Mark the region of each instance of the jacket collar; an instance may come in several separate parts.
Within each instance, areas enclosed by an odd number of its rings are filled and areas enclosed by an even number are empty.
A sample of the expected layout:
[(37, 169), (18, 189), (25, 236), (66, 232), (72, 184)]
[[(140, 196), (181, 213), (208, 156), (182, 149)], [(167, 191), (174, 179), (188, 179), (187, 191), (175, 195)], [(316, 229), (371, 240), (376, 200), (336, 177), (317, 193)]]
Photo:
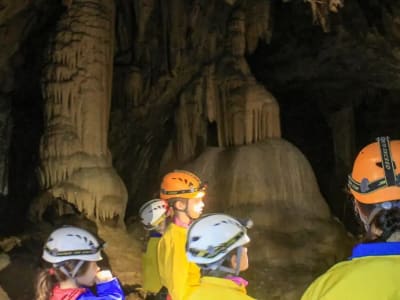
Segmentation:
[(76, 300), (80, 295), (86, 291), (86, 289), (84, 288), (75, 288), (61, 289), (59, 285), (56, 285), (53, 290), (52, 293), (50, 300)]
[(348, 259), (351, 259), (369, 256), (381, 256), (396, 255), (400, 255), (400, 242), (374, 242), (370, 243), (361, 243), (354, 247), (352, 252), (352, 256)]

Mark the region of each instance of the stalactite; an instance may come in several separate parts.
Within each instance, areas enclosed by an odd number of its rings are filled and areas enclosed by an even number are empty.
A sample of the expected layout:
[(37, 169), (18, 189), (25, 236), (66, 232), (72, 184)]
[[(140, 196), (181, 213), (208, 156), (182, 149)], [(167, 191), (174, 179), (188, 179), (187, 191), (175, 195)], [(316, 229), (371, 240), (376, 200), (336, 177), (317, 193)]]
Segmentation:
[(141, 44), (145, 39), (145, 32), (147, 25), (147, 24), (152, 13), (154, 8), (154, 0), (142, 0), (138, 1), (134, 1), (135, 15), (136, 19), (137, 33), (137, 42)]
[(176, 148), (178, 156), (181, 161), (186, 161), (194, 157), (197, 153), (198, 149), (204, 148), (206, 136), (205, 135), (205, 118), (203, 108), (204, 102), (204, 79), (201, 77), (193, 83), (192, 82), (191, 88), (180, 95), (180, 108), (176, 113), (175, 122), (177, 125), (177, 129)]
[(264, 42), (269, 42), (272, 34), (271, 21), (270, 22), (271, 10), (271, 5), (270, 1), (262, 0), (252, 0), (247, 2), (246, 9), (246, 49), (248, 53), (252, 53), (256, 48), (260, 39), (266, 41)]
[(168, 29), (167, 33), (168, 49), (167, 47), (168, 54), (169, 70), (171, 74), (176, 75), (176, 68), (180, 67), (182, 52), (185, 47), (186, 39), (185, 35), (186, 21), (184, 2), (177, 0), (169, 0), (167, 6), (166, 17), (167, 29)]
[(142, 104), (142, 99), (141, 99), (143, 87), (143, 80), (142, 75), (139, 68), (135, 67), (131, 67), (128, 71), (128, 73), (126, 77), (126, 83), (124, 84), (125, 90), (124, 96), (127, 110), (128, 109), (138, 106)]
[[(264, 18), (270, 14), (270, 7), (268, 1), (253, 0), (247, 12), (237, 7), (233, 12), (229, 21), (226, 42), (226, 54), (215, 64), (211, 64), (204, 67), (200, 77), (187, 86), (180, 96), (180, 105), (176, 115), (177, 134), (176, 145), (178, 157), (181, 161), (185, 161), (196, 156), (196, 149), (204, 149), (207, 138), (207, 122), (217, 122), (218, 146), (236, 146), (254, 143), (273, 137), (280, 137), (280, 126), (279, 107), (275, 99), (265, 88), (258, 84), (252, 75), (245, 59), (246, 45), (252, 44), (248, 50), (252, 51), (260, 38), (265, 38), (270, 30), (268, 21), (259, 28), (250, 19)], [(245, 27), (249, 24), (250, 28)]]
[(204, 76), (205, 78), (205, 87), (204, 85), (205, 92), (205, 97), (204, 101), (206, 104), (207, 117), (209, 121), (209, 122), (213, 122), (216, 120), (217, 110), (217, 101), (215, 75), (215, 65), (210, 65), (205, 68)]
[(12, 121), (9, 108), (7, 107), (11, 102), (9, 98), (2, 95), (0, 97), (0, 101), (3, 101), (3, 104), (1, 108), (0, 115), (0, 137), (2, 141), (0, 145), (0, 195), (7, 195), (9, 190), (8, 175), (9, 177), (9, 162), (8, 158), (12, 131)]
[[(44, 192), (33, 205), (32, 215), (40, 218), (51, 197), (64, 199), (91, 218), (106, 219), (116, 216), (123, 221), (127, 199), (126, 188), (112, 167), (110, 154), (107, 147), (107, 139), (111, 93), (113, 54), (114, 7), (112, 2), (105, 0), (86, 1), (82, 0), (70, 1), (69, 11), (59, 21), (57, 33), (49, 48), (49, 59), (44, 71), (42, 82), (46, 121), (44, 133), (41, 140), (40, 151), (41, 163), (39, 171), (40, 184)], [(59, 213), (63, 210), (61, 205)]]
[(305, 0), (310, 3), (311, 8), (313, 16), (313, 23), (316, 24), (320, 24), (324, 32), (330, 32), (329, 12), (332, 12), (337, 13), (340, 8), (343, 8), (344, 4), (344, 0)]

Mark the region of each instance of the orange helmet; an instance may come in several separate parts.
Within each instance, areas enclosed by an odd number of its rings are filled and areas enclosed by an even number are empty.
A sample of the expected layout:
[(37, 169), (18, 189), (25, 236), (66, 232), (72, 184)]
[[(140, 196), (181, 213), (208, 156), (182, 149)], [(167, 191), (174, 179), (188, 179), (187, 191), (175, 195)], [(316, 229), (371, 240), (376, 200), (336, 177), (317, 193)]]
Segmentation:
[(389, 141), (389, 137), (378, 137), (376, 142), (368, 145), (362, 149), (355, 160), (352, 173), (348, 178), (348, 186), (352, 194), (357, 201), (366, 204), (376, 204), (396, 200), (400, 200), (400, 140)]
[(187, 199), (195, 198), (199, 198), (204, 196), (206, 187), (196, 175), (190, 172), (182, 170), (175, 170), (165, 175), (162, 181), (160, 189), (160, 198), (164, 200), (168, 200), (174, 198), (189, 198)]

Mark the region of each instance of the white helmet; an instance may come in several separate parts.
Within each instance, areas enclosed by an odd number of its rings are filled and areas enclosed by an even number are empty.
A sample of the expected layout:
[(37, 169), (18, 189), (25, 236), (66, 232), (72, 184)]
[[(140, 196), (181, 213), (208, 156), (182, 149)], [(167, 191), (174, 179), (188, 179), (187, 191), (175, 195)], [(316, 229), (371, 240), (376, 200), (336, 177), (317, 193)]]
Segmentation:
[(162, 222), (166, 217), (167, 212), (168, 210), (168, 206), (166, 202), (166, 201), (159, 199), (153, 199), (143, 204), (139, 211), (139, 214), (141, 218), (141, 220), (145, 227), (150, 230), (154, 228)]
[(53, 231), (45, 244), (43, 251), (42, 258), (49, 263), (56, 264), (69, 260), (94, 261), (98, 261), (102, 259), (101, 250), (103, 247), (93, 235), (87, 231), (73, 226), (66, 226)]
[(188, 260), (200, 265), (209, 265), (220, 261), (229, 253), (234, 249), (247, 244), (250, 240), (247, 234), (247, 228), (241, 224), (238, 220), (228, 215), (222, 214), (210, 214), (199, 219), (190, 225), (188, 232), (186, 247), (186, 252)]

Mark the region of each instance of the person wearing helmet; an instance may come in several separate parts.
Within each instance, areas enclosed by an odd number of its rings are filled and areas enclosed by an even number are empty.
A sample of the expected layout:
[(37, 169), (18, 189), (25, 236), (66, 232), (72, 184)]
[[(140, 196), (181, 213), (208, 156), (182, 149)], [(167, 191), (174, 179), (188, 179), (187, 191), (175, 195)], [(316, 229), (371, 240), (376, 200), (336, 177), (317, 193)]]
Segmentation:
[[(44, 246), (42, 257), (45, 261), (51, 264), (50, 268), (41, 271), (38, 275), (36, 286), (36, 300), (83, 300), (106, 299), (113, 300), (126, 299), (117, 278), (113, 277), (110, 271), (100, 271), (96, 263), (102, 259), (101, 252), (103, 247), (93, 235), (87, 231), (73, 226), (67, 226), (57, 229), (51, 233)], [(96, 295), (88, 288), (95, 285), (96, 289)]]
[(354, 205), (355, 211), (363, 225), (365, 230), (365, 241), (355, 246), (348, 261), (338, 263), (325, 273), (315, 280), (302, 296), (302, 300), (327, 299), (349, 299), (356, 300), (361, 299), (366, 300), (371, 299), (400, 299), (400, 290), (397, 278), (400, 278), (400, 140), (394, 140), (390, 141), (389, 137), (379, 137), (376, 142), (368, 145), (361, 150), (354, 163), (352, 172), (348, 179), (348, 185), (350, 192), (354, 198)]
[(161, 290), (163, 286), (159, 275), (157, 259), (157, 249), (158, 243), (165, 229), (166, 221), (168, 213), (168, 206), (166, 201), (159, 199), (153, 199), (143, 204), (140, 209), (139, 212), (140, 217), (145, 229), (148, 230), (148, 235), (145, 253), (144, 253), (142, 262), (143, 278), (143, 289), (147, 294), (145, 299), (166, 299), (166, 292)]
[(188, 231), (186, 247), (186, 253), (189, 261), (197, 264), (202, 270), (203, 277), (201, 279), (200, 286), (189, 296), (188, 300), (218, 300), (222, 299), (237, 300), (254, 299), (247, 295), (246, 291), (247, 281), (240, 277), (238, 277), (240, 272), (248, 269), (248, 258), (246, 245), (250, 240), (247, 234), (247, 228), (238, 220), (226, 214), (212, 214), (202, 217), (191, 224)]
[(190, 172), (182, 170), (176, 170), (165, 175), (162, 181), (160, 191), (160, 198), (167, 201), (172, 211), (171, 222), (168, 226), (158, 245), (158, 260), (159, 272), (162, 284), (167, 288), (170, 296), (174, 300), (181, 300), (186, 299), (193, 289), (200, 284), (200, 270), (197, 265), (188, 261), (185, 254), (185, 249), (187, 229), (191, 222), (201, 216), (204, 207), (203, 198), (205, 195), (205, 187), (197, 176)]

